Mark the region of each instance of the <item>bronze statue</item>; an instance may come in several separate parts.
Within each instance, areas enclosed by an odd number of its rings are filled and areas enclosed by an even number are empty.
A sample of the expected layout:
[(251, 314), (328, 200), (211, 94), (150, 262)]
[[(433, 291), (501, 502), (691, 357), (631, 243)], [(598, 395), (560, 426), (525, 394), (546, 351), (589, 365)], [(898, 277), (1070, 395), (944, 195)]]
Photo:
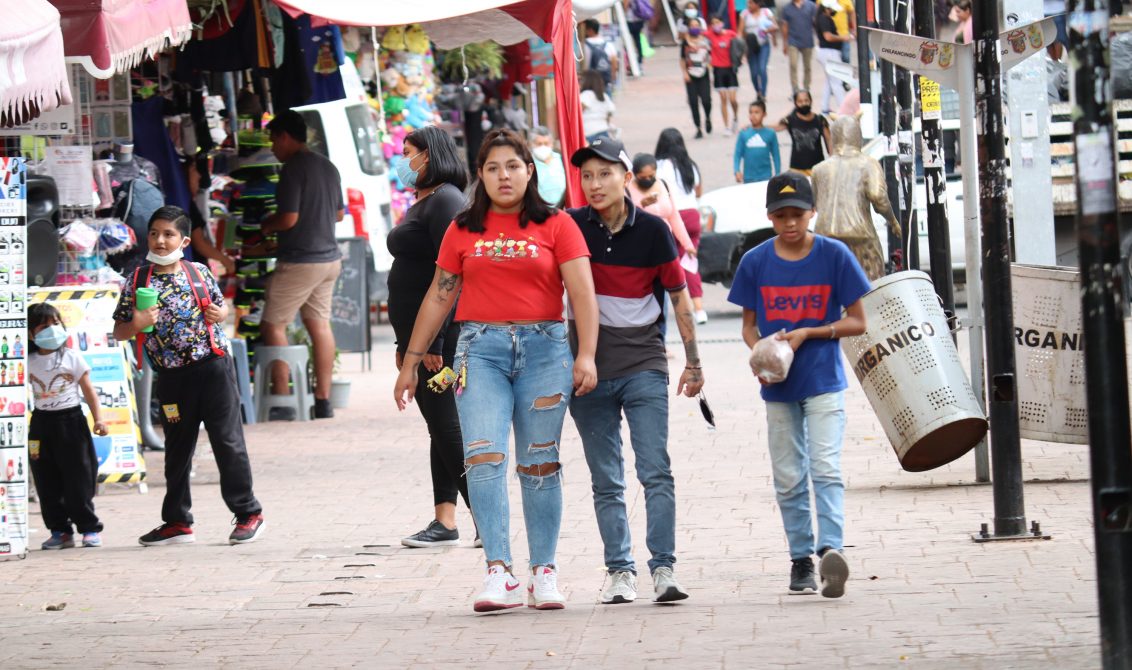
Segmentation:
[(884, 275), (885, 260), (870, 210), (870, 206), (885, 218), (890, 229), (896, 237), (900, 236), (901, 226), (891, 209), (882, 168), (878, 161), (862, 153), (862, 135), (858, 118), (851, 116), (838, 118), (832, 125), (832, 155), (814, 167), (812, 179), (817, 215), (815, 233), (843, 241), (854, 253), (870, 280), (874, 280)]

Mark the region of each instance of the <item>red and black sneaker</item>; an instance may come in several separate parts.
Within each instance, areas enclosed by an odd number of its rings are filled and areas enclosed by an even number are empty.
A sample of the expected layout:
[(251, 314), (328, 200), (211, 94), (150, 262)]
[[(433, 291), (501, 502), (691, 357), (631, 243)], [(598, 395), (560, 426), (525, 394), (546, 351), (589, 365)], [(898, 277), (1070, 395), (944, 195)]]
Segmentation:
[(172, 523), (165, 523), (149, 532), (139, 538), (139, 543), (144, 546), (160, 546), (195, 542), (195, 537), (192, 528), (187, 524), (174, 522)]
[(242, 520), (237, 519), (235, 528), (229, 536), (229, 543), (234, 545), (253, 542), (259, 538), (263, 531), (265, 526), (265, 521), (262, 514), (257, 513), (248, 516)]

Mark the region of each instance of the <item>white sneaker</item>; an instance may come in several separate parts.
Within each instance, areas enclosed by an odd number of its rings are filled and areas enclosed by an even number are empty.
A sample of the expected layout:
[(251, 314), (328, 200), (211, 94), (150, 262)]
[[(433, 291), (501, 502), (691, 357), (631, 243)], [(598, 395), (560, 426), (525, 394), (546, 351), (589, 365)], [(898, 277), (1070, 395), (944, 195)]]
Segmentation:
[(844, 556), (840, 551), (833, 549), (827, 549), (823, 554), (819, 563), (819, 573), (821, 580), (821, 596), (829, 598), (839, 598), (843, 596), (845, 591), (845, 584), (849, 575), (849, 566)]
[(728, 137), (732, 136), (732, 132), (730, 127), (729, 126), (725, 126), (723, 130), (722, 134), (724, 137)]
[(708, 323), (708, 316), (705, 310), (698, 310), (694, 312), (695, 322), (700, 325)]
[(483, 590), (476, 597), (474, 603), (474, 612), (488, 612), (519, 607), (522, 605), (521, 582), (503, 566), (493, 565), (488, 568), (484, 581)]
[(671, 567), (659, 567), (652, 574), (654, 585), (654, 591), (655, 595), (654, 602), (659, 603), (669, 603), (689, 598), (688, 595), (682, 588), (676, 580)]
[(637, 593), (636, 577), (632, 572), (626, 571), (619, 571), (612, 574), (610, 586), (601, 594), (601, 604), (618, 604), (631, 603), (636, 599)]
[(560, 609), (565, 608), (565, 598), (557, 589), (557, 574), (554, 569), (546, 566), (540, 566), (535, 569), (528, 586), (528, 607), (541, 610)]

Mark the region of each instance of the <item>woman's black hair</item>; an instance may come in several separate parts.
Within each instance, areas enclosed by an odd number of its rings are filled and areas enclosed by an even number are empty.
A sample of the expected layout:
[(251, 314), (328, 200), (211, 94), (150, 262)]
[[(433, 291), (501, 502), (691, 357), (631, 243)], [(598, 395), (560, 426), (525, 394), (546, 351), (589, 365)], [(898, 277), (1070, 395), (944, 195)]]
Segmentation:
[(812, 105), (813, 97), (810, 91), (806, 89), (798, 89), (793, 95), (792, 99), (796, 107), (798, 104), (798, 96), (804, 94), (810, 98)]
[(38, 353), (40, 350), (34, 341), (34, 337), (30, 335), (36, 328), (54, 318), (65, 327), (61, 314), (57, 308), (49, 302), (30, 304), (27, 309), (27, 328), (29, 336), (27, 345), (29, 353)]
[(637, 153), (632, 160), (632, 171), (634, 174), (638, 173), (643, 169), (650, 166), (656, 168), (656, 159), (652, 154), (644, 153)]
[[(477, 173), (482, 171), (491, 151), (498, 147), (508, 147), (514, 150), (525, 165), (532, 166), (531, 175), (522, 198), (519, 216), (519, 226), (524, 229), (532, 221), (542, 225), (556, 210), (544, 202), (538, 193), (537, 170), (533, 170), (534, 160), (526, 143), (521, 136), (509, 129), (497, 129), (488, 133), (484, 139), (477, 156)], [(455, 223), (459, 228), (478, 233), (485, 231), (485, 220), (492, 203), (481, 178), (476, 180), (474, 189), (469, 206), (455, 216)]]
[(694, 188), (697, 168), (696, 164), (689, 155), (681, 134), (676, 128), (666, 128), (660, 133), (654, 154), (657, 160), (670, 160), (674, 165), (677, 177), (683, 186), (685, 191), (690, 191)]
[(449, 134), (434, 126), (424, 126), (408, 134), (403, 140), (418, 149), (428, 151), (428, 161), (424, 168), (423, 173), (419, 175), (416, 184), (417, 189), (434, 187), (446, 183), (451, 184), (462, 191), (466, 188), (468, 181), (467, 169), (464, 161), (459, 157), (456, 146)]
[(589, 69), (581, 73), (580, 80), (580, 87), (582, 92), (588, 90), (594, 92), (596, 98), (600, 101), (605, 101), (605, 83), (601, 74), (595, 70)]
[(191, 223), (189, 217), (183, 209), (177, 206), (171, 205), (166, 205), (156, 210), (151, 216), (147, 225), (147, 230), (151, 230), (156, 221), (161, 220), (169, 221), (178, 231), (183, 237), (189, 237), (191, 233)]

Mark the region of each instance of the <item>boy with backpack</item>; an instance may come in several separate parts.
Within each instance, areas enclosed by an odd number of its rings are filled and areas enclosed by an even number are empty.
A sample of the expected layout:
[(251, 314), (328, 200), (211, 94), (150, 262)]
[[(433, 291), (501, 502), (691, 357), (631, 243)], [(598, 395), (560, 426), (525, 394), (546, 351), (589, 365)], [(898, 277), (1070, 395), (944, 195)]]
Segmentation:
[(606, 87), (607, 94), (611, 94), (618, 70), (619, 62), (617, 47), (601, 34), (601, 26), (598, 20), (592, 18), (583, 21), (583, 29), (585, 37), (583, 45), (583, 57), (584, 69), (594, 70), (601, 75)]
[[(192, 458), (202, 421), (206, 427), (219, 470), (222, 498), (236, 518), (236, 526), (228, 538), (231, 545), (255, 541), (264, 531), (262, 509), (252, 490), (252, 476), (242, 428), (242, 420), (234, 367), (221, 326), (228, 311), (216, 282), (205, 266), (183, 260), (183, 249), (190, 244), (190, 221), (182, 208), (167, 205), (154, 212), (148, 223), (148, 264), (136, 269), (127, 280), (114, 315), (114, 339), (124, 341), (134, 337), (158, 374), (156, 388), (165, 435), (165, 474), (167, 489), (162, 508), (163, 524), (139, 538), (140, 545), (154, 546), (195, 542), (189, 485)], [(136, 309), (136, 295), (142, 287), (157, 291), (158, 304), (146, 309)]]

